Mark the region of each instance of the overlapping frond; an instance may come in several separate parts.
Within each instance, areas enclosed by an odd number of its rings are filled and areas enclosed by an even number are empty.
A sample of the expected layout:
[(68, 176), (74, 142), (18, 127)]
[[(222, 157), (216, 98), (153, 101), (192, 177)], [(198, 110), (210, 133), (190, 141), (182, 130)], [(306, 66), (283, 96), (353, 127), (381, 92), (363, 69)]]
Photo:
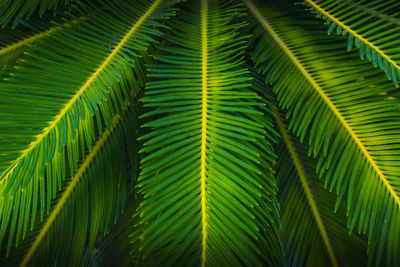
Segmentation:
[(128, 237), (134, 229), (134, 226), (137, 222), (137, 216), (134, 216), (137, 207), (141, 200), (142, 199), (136, 199), (132, 197), (127, 202), (127, 206), (123, 214), (119, 218), (116, 224), (112, 226), (108, 235), (106, 235), (104, 239), (100, 241), (98, 248), (90, 256), (89, 266), (94, 266), (103, 267), (114, 266), (125, 267), (132, 266), (132, 261), (129, 255), (133, 246), (131, 239)]
[(41, 16), (43, 16), (47, 10), (55, 11), (59, 9), (68, 6), (72, 2), (77, 2), (77, 0), (23, 0), (19, 1), (0, 1), (0, 26), (4, 27), (8, 26), (9, 22), (13, 21), (13, 27), (17, 26), (21, 19), (24, 18), (28, 19), (36, 12)]
[[(154, 38), (160, 35), (160, 21), (172, 14), (168, 3), (159, 0), (151, 3), (143, 3), (139, 1), (128, 2), (122, 1), (105, 1), (104, 8), (100, 10), (90, 4), (84, 4), (69, 14), (71, 20), (75, 19), (81, 21), (39, 40), (40, 44), (32, 44), (24, 59), (19, 61), (12, 73), (0, 83), (0, 243), (7, 235), (10, 248), (14, 238), (18, 241), (27, 232), (29, 221), (33, 229), (36, 216), (36, 206), (40, 207), (38, 212), (42, 221), (45, 213), (50, 214), (51, 203), (66, 176), (67, 170), (73, 173), (78, 169), (78, 161), (84, 157), (87, 150), (91, 152), (98, 131), (101, 136), (103, 129), (102, 124), (110, 130), (113, 116), (121, 113), (123, 105), (145, 82), (144, 60), (148, 57), (140, 57)], [(81, 20), (82, 14), (87, 14), (94, 9), (100, 15)]]
[(304, 0), (305, 4), (310, 7), (311, 11), (323, 19), (329, 28), (328, 33), (335, 32), (339, 34), (348, 36), (348, 41), (347, 50), (350, 51), (357, 47), (361, 58), (371, 61), (374, 66), (381, 68), (398, 88), (400, 77), (400, 2), (396, 0), (371, 0), (354, 1), (352, 0), (345, 1), (337, 0)]
[(365, 266), (367, 261), (366, 252), (366, 241), (354, 234), (349, 234), (346, 225), (346, 208), (342, 206), (334, 213), (334, 207), (337, 195), (323, 188), (323, 182), (316, 176), (315, 167), (315, 161), (307, 156), (307, 146), (299, 142), (287, 129), (280, 110), (275, 109), (275, 115), (281, 138), (282, 139), (276, 151), (279, 156), (276, 167), (277, 172), (278, 194), (281, 211), (282, 235), (285, 251), (289, 266)]
[[(67, 9), (59, 12), (58, 16), (54, 16), (47, 11), (42, 17), (34, 16), (28, 21), (21, 21), (19, 28), (13, 29), (10, 25), (0, 29), (0, 71), (7, 65), (12, 64), (27, 50), (30, 44), (39, 40), (42, 38), (52, 34), (57, 31), (61, 30), (66, 27), (71, 28), (73, 24), (80, 23), (81, 20), (86, 20), (88, 16), (96, 15), (96, 10), (90, 13), (80, 17), (80, 21), (73, 17), (65, 16), (69, 13)], [(79, 5), (73, 4), (70, 9), (75, 9), (80, 7)], [(101, 9), (100, 5), (99, 9)]]
[(249, 72), (243, 65), (243, 52), (247, 37), (238, 34), (244, 23), (235, 21), (243, 16), (243, 8), (230, 1), (210, 1), (204, 0), (187, 2), (171, 24), (172, 32), (165, 37), (169, 44), (159, 47), (161, 54), (156, 56), (157, 64), (149, 66), (151, 80), (147, 87), (146, 95), (143, 99), (145, 106), (152, 109), (142, 117), (149, 120), (143, 125), (150, 128), (150, 132), (142, 137), (145, 142), (142, 152), (147, 154), (140, 164), (142, 168), (138, 183), (139, 192), (145, 197), (137, 210), (141, 220), (131, 238), (140, 241), (132, 253), (136, 263), (169, 266), (180, 265), (184, 266), (199, 265), (205, 266), (232, 265), (282, 265), (282, 255), (276, 223), (278, 216), (276, 197), (276, 187), (272, 172), (272, 163), (275, 159), (272, 148), (275, 132), (263, 126), (272, 124), (271, 117), (260, 112), (263, 104), (259, 97), (251, 88)]
[[(289, 128), (297, 134), (302, 142), (307, 136), (310, 147), (309, 152), (318, 159), (316, 168), (319, 175), (324, 177), (325, 183), (339, 194), (337, 206), (347, 191), (348, 219), (348, 227), (353, 230), (358, 221), (358, 232), (368, 233), (369, 250), (371, 257), (376, 252), (379, 263), (385, 243), (387, 247), (387, 264), (399, 265), (400, 245), (400, 175), (400, 120), (399, 103), (397, 97), (389, 96), (397, 89), (377, 70), (360, 60), (356, 54), (345, 53), (343, 42), (338, 38), (326, 38), (323, 27), (309, 17), (303, 15), (303, 10), (284, 3), (270, 3), (259, 9), (250, 1), (245, 1), (255, 18), (254, 46), (250, 51), (259, 70), (267, 75), (267, 81), (273, 84), (280, 106), (287, 110), (289, 121)], [(282, 5), (278, 12), (274, 12), (275, 5)]]
[[(138, 159), (138, 152), (135, 148), (135, 142), (131, 141), (137, 139), (137, 112), (134, 106), (126, 102), (124, 108), (123, 115), (116, 114), (113, 119), (113, 125), (109, 130), (105, 130), (94, 145), (92, 150), (80, 164), (79, 169), (68, 178), (62, 185), (63, 189), (58, 195), (58, 199), (51, 201), (55, 204), (50, 214), (43, 223), (39, 223), (33, 230), (29, 232), (26, 240), (8, 257), (3, 257), (5, 249), (2, 254), (2, 265), (16, 266), (17, 262), (21, 266), (31, 265), (36, 266), (78, 266), (85, 255), (91, 254), (100, 235), (105, 236), (124, 209), (126, 199), (130, 190), (129, 183), (134, 182), (135, 177), (129, 177), (131, 172), (128, 168), (137, 169)], [(132, 161), (135, 165), (129, 166), (127, 161)]]

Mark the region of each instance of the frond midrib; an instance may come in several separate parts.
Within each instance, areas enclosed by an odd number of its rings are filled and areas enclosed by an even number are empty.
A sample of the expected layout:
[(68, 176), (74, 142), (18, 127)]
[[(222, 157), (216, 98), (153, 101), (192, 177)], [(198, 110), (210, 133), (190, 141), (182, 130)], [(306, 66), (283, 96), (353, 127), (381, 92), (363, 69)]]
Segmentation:
[(315, 199), (311, 190), (307, 176), (303, 166), (296, 151), (296, 149), (290, 137), (286, 127), (276, 106), (273, 109), (274, 116), (278, 127), (281, 134), (281, 137), (285, 144), (289, 153), (296, 171), (299, 178), (306, 197), (314, 218), (317, 225), (329, 257), (333, 266), (337, 267), (338, 265), (332, 246), (332, 245), (326, 230), (317, 206)]
[[(115, 129), (121, 121), (121, 116), (117, 113), (112, 120), (112, 128), (104, 131), (102, 136), (96, 143), (93, 147), (92, 151), (85, 158), (77, 171), (71, 179), (65, 190), (62, 194), (56, 205), (38, 234), (23, 259), (20, 265), (22, 267), (26, 266), (44, 238), (62, 209), (81, 178), (83, 173), (87, 170), (105, 143), (109, 138)], [(122, 113), (124, 114), (130, 106), (130, 102), (126, 101), (123, 108)]]
[[(65, 23), (61, 26), (54, 26), (42, 31), (25, 38), (24, 38), (19, 41), (10, 44), (1, 48), (0, 49), (0, 56), (27, 45), (35, 41), (53, 33), (60, 30), (64, 27), (71, 27), (71, 24), (79, 24), (79, 22), (80, 21), (74, 20), (70, 22), (72, 23)], [(84, 19), (87, 17), (84, 17), (80, 19)]]
[(335, 105), (326, 94), (322, 88), (301, 63), (279, 35), (262, 15), (254, 4), (249, 0), (243, 0), (249, 9), (257, 19), (263, 27), (272, 37), (285, 53), (296, 67), (303, 75), (321, 97), (349, 134), (352, 138), (363, 154), (375, 172), (379, 177), (384, 185), (400, 208), (400, 198), (387, 179), (364, 145), (355, 132), (340, 112)]
[[(27, 45), (47, 36), (64, 28), (69, 28), (73, 26), (71, 25), (78, 25), (83, 20), (87, 20), (89, 16), (90, 17), (94, 14), (88, 14), (90, 15), (82, 16), (78, 19), (80, 20), (74, 19), (69, 22), (64, 22), (62, 25), (49, 27), (49, 28), (36, 33), (22, 39), (0, 48), (0, 56)], [(102, 8), (104, 7), (99, 7)]]
[(398, 69), (400, 69), (400, 67), (394, 60), (378, 47), (376, 46), (371, 42), (370, 41), (359, 34), (354, 30), (342, 22), (337, 18), (325, 10), (312, 0), (305, 0), (305, 1), (321, 14), (325, 16), (331, 20), (333, 22), (340, 26), (350, 34), (351, 34), (355, 37), (360, 40), (364, 43), (372, 48), (390, 63)]
[[(23, 47), (40, 39), (66, 28), (70, 28), (74, 25), (77, 25), (81, 23), (81, 21), (84, 21), (96, 14), (96, 12), (92, 12), (92, 13), (87, 14), (84, 16), (80, 16), (79, 19), (73, 19), (70, 21), (65, 22), (60, 25), (56, 26), (53, 26), (24, 38), (18, 41), (11, 43), (0, 48), (0, 56), (1, 56), (19, 48)], [(105, 6), (100, 6), (99, 9), (101, 10), (105, 10)]]
[(207, 64), (208, 58), (208, 35), (207, 24), (208, 0), (202, 0), (201, 5), (201, 26), (202, 48), (202, 118), (201, 141), (201, 203), (202, 225), (202, 267), (205, 267), (206, 257), (207, 236), (206, 205), (206, 197), (205, 193), (206, 189), (206, 153), (207, 131), (207, 106), (208, 68)]
[(61, 28), (58, 25), (57, 27), (53, 27), (44, 31), (40, 32), (28, 37), (16, 42), (15, 42), (0, 49), (0, 56), (10, 52), (24, 46), (29, 44), (54, 32)]
[(5, 170), (5, 174), (0, 182), (0, 185), (2, 185), (12, 173), (14, 169), (18, 166), (18, 162), (25, 158), (31, 151), (37, 147), (50, 132), (60, 121), (67, 113), (71, 109), (73, 105), (83, 94), (95, 80), (100, 73), (110, 64), (115, 56), (122, 48), (129, 39), (152, 13), (163, 0), (156, 0), (150, 7), (130, 29), (124, 37), (112, 51), (109, 55), (105, 60), (89, 78), (84, 84), (57, 115), (55, 116), (53, 121), (49, 122), (49, 126), (46, 127), (41, 134), (37, 135), (35, 140), (30, 143), (26, 149), (22, 151), (20, 156), (11, 163), (9, 168)]

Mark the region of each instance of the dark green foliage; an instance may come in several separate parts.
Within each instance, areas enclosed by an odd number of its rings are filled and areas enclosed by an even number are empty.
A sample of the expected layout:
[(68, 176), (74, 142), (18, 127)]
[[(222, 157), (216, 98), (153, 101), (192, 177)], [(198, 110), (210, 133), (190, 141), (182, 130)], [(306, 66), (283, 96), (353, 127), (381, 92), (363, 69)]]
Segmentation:
[[(287, 132), (285, 122), (282, 121), (281, 130), (282, 139), (277, 148), (276, 153), (280, 156), (276, 165), (280, 207), (281, 207), (282, 235), (286, 255), (290, 266), (330, 266), (331, 262), (327, 246), (331, 247), (336, 261), (341, 266), (365, 266), (367, 262), (365, 238), (349, 233), (346, 226), (346, 209), (343, 205), (334, 213), (334, 208), (337, 195), (324, 189), (322, 181), (317, 176), (315, 171), (316, 161), (307, 156), (307, 146), (300, 143), (298, 139), (290, 134), (286, 135), (282, 132)], [(324, 230), (318, 225), (316, 215), (322, 221)], [(317, 211), (312, 211), (312, 200), (318, 209)], [(326, 231), (327, 241), (323, 237), (321, 231)], [(277, 111), (277, 115), (282, 119), (281, 111)], [(311, 194), (311, 200), (307, 196), (307, 189)], [(299, 165), (295, 167), (294, 160), (298, 160)], [(288, 146), (294, 151), (289, 152)]]
[(400, 107), (398, 87), (400, 76), (399, 45), (400, 5), (396, 0), (284, 0), (280, 1), (266, 0), (14, 0), (0, 2), (0, 172), (0, 266), (127, 266), (134, 264), (141, 266), (326, 266), (400, 265)]
[(79, 0), (25, 0), (7, 1), (0, 1), (0, 25), (4, 27), (10, 23), (8, 22), (13, 22), (13, 27), (17, 26), (21, 19), (24, 18), (28, 19), (34, 14), (39, 14), (41, 18), (46, 11), (50, 10), (55, 12), (60, 9), (67, 6), (72, 2), (76, 2)]
[[(348, 226), (351, 232), (354, 228), (368, 235), (370, 250), (377, 252), (379, 262), (386, 239), (389, 245), (387, 256), (387, 261), (394, 264), (399, 260), (399, 228), (397, 222), (400, 218), (400, 185), (397, 178), (400, 171), (400, 143), (397, 137), (400, 133), (400, 115), (397, 98), (386, 96), (390, 94), (397, 94), (397, 90), (379, 71), (358, 59), (355, 53), (346, 53), (342, 38), (327, 38), (323, 31), (323, 26), (309, 16), (300, 8), (295, 8), (290, 4), (284, 4), (280, 6), (273, 5), (265, 6), (263, 15), (288, 47), (284, 49), (274, 40), (265, 35), (265, 30), (258, 26), (252, 57), (258, 69), (266, 75), (268, 83), (272, 84), (280, 106), (287, 109), (288, 127), (299, 136), (302, 143), (308, 137), (309, 154), (318, 159), (316, 169), (319, 176), (324, 178), (324, 184), (339, 194), (336, 209), (347, 192)], [(293, 53), (291, 58), (287, 51)], [(299, 40), (294, 42), (286, 40)]]

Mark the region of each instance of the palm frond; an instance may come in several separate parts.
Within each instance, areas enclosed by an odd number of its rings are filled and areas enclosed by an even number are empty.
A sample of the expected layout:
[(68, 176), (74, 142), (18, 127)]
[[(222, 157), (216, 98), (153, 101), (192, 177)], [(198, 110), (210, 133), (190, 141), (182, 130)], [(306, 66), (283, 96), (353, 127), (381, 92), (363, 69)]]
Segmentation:
[[(59, 12), (58, 16), (55, 17), (47, 11), (42, 17), (34, 16), (28, 21), (21, 21), (19, 26), (16, 30), (10, 26), (7, 26), (0, 30), (0, 70), (6, 66), (15, 63), (28, 48), (30, 44), (39, 40), (44, 37), (52, 34), (65, 28), (71, 28), (73, 24), (80, 23), (81, 20), (87, 20), (88, 16), (92, 16), (96, 15), (96, 9), (91, 13), (80, 17), (80, 20), (76, 20), (74, 17), (70, 17), (66, 14), (70, 13), (66, 10), (64, 10)], [(73, 10), (79, 8), (80, 6), (72, 3), (71, 8)], [(101, 7), (99, 7), (100, 11)]]
[(360, 58), (370, 60), (374, 66), (381, 68), (398, 88), (400, 77), (400, 2), (395, 0), (352, 1), (328, 0), (304, 0), (305, 4), (310, 7), (311, 11), (324, 19), (328, 29), (329, 34), (335, 31), (337, 34), (348, 35), (348, 41), (347, 50), (352, 51), (354, 47), (359, 49)]
[(78, 161), (84, 157), (87, 149), (91, 153), (97, 130), (102, 135), (104, 124), (109, 130), (112, 126), (112, 119), (115, 114), (121, 114), (123, 105), (145, 82), (144, 63), (147, 57), (140, 57), (143, 52), (154, 39), (161, 34), (159, 21), (171, 15), (171, 11), (168, 7), (169, 3), (158, 0), (147, 5), (139, 1), (126, 3), (125, 1), (105, 1), (103, 10), (96, 10), (100, 14), (83, 21), (80, 16), (98, 8), (88, 3), (71, 12), (70, 19), (81, 20), (70, 28), (52, 34), (41, 39), (39, 44), (32, 44), (24, 59), (18, 62), (11, 74), (0, 83), (0, 141), (0, 242), (9, 234), (8, 247), (16, 231), (17, 239), (25, 234), (30, 220), (32, 230), (35, 220), (36, 210), (30, 206), (40, 206), (40, 220), (44, 219), (45, 212), (50, 214), (51, 200), (61, 188), (68, 169), (73, 173), (78, 169)]
[(119, 218), (116, 224), (112, 226), (109, 233), (100, 243), (91, 256), (88, 266), (94, 266), (103, 267), (114, 266), (125, 267), (132, 266), (131, 258), (128, 256), (133, 246), (131, 240), (128, 236), (133, 232), (134, 226), (137, 222), (137, 218), (134, 214), (141, 199), (135, 199), (131, 197), (131, 199), (127, 201), (127, 206), (123, 214)]
[[(44, 223), (39, 223), (33, 230), (28, 232), (27, 238), (22, 243), (9, 257), (3, 257), (2, 265), (14, 266), (18, 263), (22, 266), (29, 264), (33, 266), (79, 266), (85, 254), (91, 254), (100, 235), (105, 236), (122, 212), (127, 198), (127, 194), (130, 189), (129, 183), (135, 182), (135, 177), (129, 178), (129, 173), (127, 161), (133, 160), (134, 164), (131, 168), (135, 169), (138, 163), (137, 150), (133, 149), (135, 144), (132, 140), (136, 140), (137, 114), (134, 106), (125, 101), (124, 115), (115, 115), (113, 119), (113, 125), (111, 129), (105, 130), (103, 134), (94, 145), (92, 150), (80, 164), (79, 169), (64, 182), (62, 191), (58, 195), (57, 199), (53, 201), (54, 207)], [(10, 247), (4, 246), (3, 252)], [(131, 153), (126, 153), (128, 149)]]
[(187, 2), (171, 24), (172, 32), (165, 37), (169, 44), (159, 47), (161, 54), (156, 56), (157, 64), (149, 66), (151, 80), (147, 87), (146, 96), (142, 99), (146, 107), (152, 109), (142, 117), (150, 120), (142, 126), (150, 127), (150, 132), (142, 137), (145, 142), (142, 151), (146, 155), (141, 163), (142, 169), (138, 182), (138, 191), (144, 198), (138, 209), (137, 215), (141, 220), (132, 236), (133, 241), (140, 241), (132, 253), (137, 264), (176, 265), (281, 265), (283, 260), (276, 223), (278, 216), (276, 197), (276, 187), (272, 172), (273, 152), (271, 139), (275, 140), (276, 133), (263, 127), (272, 123), (272, 118), (263, 114), (260, 109), (263, 105), (259, 97), (251, 88), (249, 72), (243, 65), (244, 46), (247, 37), (238, 35), (245, 23), (238, 21), (243, 15), (243, 8), (230, 1), (210, 1), (204, 0)]
[(307, 146), (299, 142), (297, 138), (289, 133), (280, 111), (276, 107), (275, 116), (282, 140), (277, 148), (278, 161), (276, 165), (280, 207), (281, 207), (282, 235), (289, 266), (366, 266), (367, 262), (366, 252), (367, 242), (354, 234), (349, 234), (346, 225), (346, 209), (342, 206), (334, 214), (334, 207), (337, 195), (324, 189), (322, 181), (316, 176), (315, 167), (315, 161), (307, 156)]
[[(337, 206), (347, 191), (348, 225), (351, 232), (358, 221), (358, 232), (368, 233), (369, 252), (377, 252), (377, 262), (379, 262), (386, 242), (387, 246), (387, 264), (399, 265), (399, 247), (400, 239), (398, 223), (400, 219), (400, 163), (398, 159), (400, 155), (400, 116), (398, 99), (390, 95), (397, 90), (378, 70), (360, 60), (356, 54), (346, 53), (340, 38), (326, 38), (323, 27), (309, 17), (302, 15), (302, 10), (286, 3), (271, 3), (261, 10), (249, 1), (245, 1), (255, 17), (254, 44), (252, 56), (259, 70), (267, 75), (267, 81), (274, 86), (280, 106), (287, 110), (289, 121), (289, 129), (293, 130), (303, 142), (307, 136), (310, 147), (309, 153), (318, 159), (316, 168), (319, 175), (324, 177), (325, 183), (339, 194)], [(283, 6), (277, 11), (273, 8), (278, 5)]]
[(42, 17), (46, 11), (50, 10), (55, 12), (59, 9), (68, 6), (72, 2), (76, 2), (76, 0), (22, 0), (20, 1), (4, 1), (0, 2), (0, 26), (4, 27), (8, 26), (9, 22), (13, 21), (13, 28), (17, 26), (21, 19), (24, 18), (29, 19), (36, 11)]

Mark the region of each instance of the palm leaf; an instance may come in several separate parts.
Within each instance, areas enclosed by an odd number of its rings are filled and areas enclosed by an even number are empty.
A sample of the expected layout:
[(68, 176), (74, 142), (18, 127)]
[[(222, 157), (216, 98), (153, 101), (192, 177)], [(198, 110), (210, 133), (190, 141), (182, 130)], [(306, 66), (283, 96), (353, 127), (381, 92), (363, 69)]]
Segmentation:
[(55, 11), (63, 7), (68, 6), (72, 2), (77, 0), (23, 0), (21, 1), (2, 1), (0, 4), (0, 25), (4, 27), (8, 26), (9, 22), (13, 21), (13, 28), (17, 26), (23, 17), (24, 18), (29, 19), (36, 11), (42, 17), (46, 11), (50, 10)]
[(99, 247), (90, 255), (91, 259), (88, 265), (93, 266), (105, 267), (114, 265), (116, 266), (125, 267), (132, 266), (132, 262), (129, 254), (132, 249), (133, 245), (128, 237), (134, 229), (134, 226), (137, 222), (137, 217), (134, 217), (135, 212), (140, 201), (139, 199), (135, 199), (132, 197), (128, 201), (127, 206), (124, 212), (120, 217), (115, 225), (113, 225), (108, 235), (104, 239), (100, 241)]
[(347, 203), (349, 219), (348, 226), (351, 232), (358, 221), (358, 232), (368, 233), (369, 255), (375, 250), (379, 262), (386, 241), (387, 247), (387, 263), (397, 265), (399, 261), (400, 180), (400, 163), (398, 159), (400, 152), (400, 118), (398, 99), (390, 95), (396, 90), (379, 71), (364, 63), (354, 54), (345, 53), (340, 38), (326, 38), (320, 25), (307, 16), (302, 15), (302, 10), (284, 3), (279, 11), (274, 11), (275, 4), (269, 4), (261, 11), (251, 1), (245, 1), (256, 18), (254, 32), (255, 36), (252, 56), (259, 70), (267, 75), (267, 81), (273, 84), (280, 106), (286, 109), (289, 120), (289, 128), (297, 134), (302, 142), (308, 137), (310, 147), (309, 153), (318, 158), (316, 169), (319, 175), (324, 177), (325, 185), (329, 184), (330, 190), (334, 189), (339, 194), (337, 206), (348, 191)]
[(355, 47), (359, 49), (360, 58), (370, 60), (376, 68), (378, 67), (385, 71), (388, 78), (398, 87), (400, 78), (400, 50), (399, 46), (400, 42), (400, 5), (399, 1), (393, 0), (354, 1), (326, 0), (304, 0), (305, 4), (310, 7), (311, 11), (324, 19), (328, 27), (329, 34), (336, 30), (336, 34), (348, 35), (348, 43), (347, 50), (350, 51)]
[(146, 107), (152, 109), (142, 117), (150, 119), (144, 126), (151, 128), (150, 132), (142, 137), (145, 142), (142, 152), (147, 154), (141, 163), (142, 169), (138, 182), (139, 193), (144, 196), (137, 213), (141, 220), (132, 236), (134, 241), (139, 241), (132, 253), (137, 264), (174, 265), (282, 265), (282, 255), (276, 224), (277, 216), (276, 187), (272, 172), (273, 153), (271, 139), (275, 140), (275, 133), (262, 126), (272, 124), (271, 117), (263, 115), (259, 108), (263, 106), (259, 96), (251, 90), (250, 78), (242, 60), (246, 36), (237, 34), (245, 24), (237, 21), (243, 15), (242, 8), (230, 1), (204, 1), (200, 3), (196, 1), (187, 2), (171, 24), (173, 32), (165, 36), (169, 44), (159, 48), (162, 53), (156, 56), (157, 64), (149, 67), (152, 80), (148, 85), (146, 95), (143, 99)]
[[(41, 39), (39, 44), (32, 44), (24, 59), (17, 64), (11, 74), (0, 83), (0, 117), (0, 176), (0, 242), (9, 234), (8, 247), (17, 231), (17, 239), (25, 234), (30, 220), (33, 229), (37, 209), (31, 209), (31, 202), (33, 207), (40, 206), (40, 217), (42, 221), (45, 213), (50, 214), (51, 200), (60, 189), (68, 169), (72, 172), (77, 171), (79, 160), (83, 158), (87, 150), (92, 152), (92, 143), (96, 136), (96, 130), (102, 135), (104, 124), (109, 130), (112, 126), (112, 119), (114, 115), (122, 112), (123, 103), (145, 82), (145, 75), (143, 70), (145, 59), (140, 59), (141, 54), (155, 38), (161, 34), (159, 30), (161, 26), (158, 21), (166, 18), (172, 13), (168, 7), (169, 3), (158, 0), (149, 4), (144, 4), (139, 1), (126, 3), (122, 1), (106, 1), (102, 10), (89, 3), (83, 4), (69, 15), (71, 19), (81, 20), (70, 28), (56, 32)], [(92, 12), (97, 9), (98, 15), (84, 20), (79, 18)], [(13, 208), (20, 205), (19, 211)]]
[[(54, 208), (44, 223), (39, 222), (33, 231), (29, 231), (27, 237), (18, 248), (8, 258), (4, 257), (2, 265), (15, 266), (18, 262), (22, 267), (29, 263), (33, 266), (52, 266), (56, 265), (65, 266), (76, 266), (81, 263), (85, 254), (90, 254), (94, 249), (99, 235), (106, 236), (112, 224), (116, 222), (123, 210), (129, 189), (128, 184), (135, 181), (135, 177), (128, 178), (130, 173), (127, 169), (127, 159), (135, 164), (129, 168), (135, 169), (138, 163), (137, 150), (135, 152), (135, 142), (130, 141), (136, 139), (137, 113), (134, 106), (126, 102), (123, 117), (118, 114), (114, 116), (112, 128), (105, 131), (94, 145), (92, 150), (80, 164), (79, 169), (64, 182), (62, 191), (54, 202)], [(126, 154), (127, 148), (130, 152)]]
[(290, 266), (366, 266), (366, 241), (354, 234), (349, 235), (346, 225), (346, 209), (342, 206), (335, 214), (333, 211), (337, 195), (324, 189), (322, 182), (316, 175), (315, 168), (315, 161), (307, 156), (307, 147), (289, 133), (279, 110), (275, 108), (275, 116), (282, 140), (277, 149), (278, 161), (276, 166), (282, 224), (282, 236), (285, 247), (286, 256)]
[[(80, 23), (81, 20), (87, 20), (87, 16), (81, 16), (79, 21), (72, 17), (68, 16), (68, 10), (63, 10), (55, 17), (50, 12), (46, 12), (42, 17), (34, 16), (28, 21), (21, 21), (19, 26), (16, 30), (10, 26), (7, 26), (0, 30), (0, 71), (7, 65), (11, 65), (15, 63), (28, 48), (30, 44), (36, 42), (42, 38), (52, 34), (65, 28), (70, 28), (75, 24)], [(71, 8), (73, 10), (79, 8), (80, 6), (72, 3)], [(87, 15), (92, 16), (96, 15), (96, 9), (94, 12)]]

